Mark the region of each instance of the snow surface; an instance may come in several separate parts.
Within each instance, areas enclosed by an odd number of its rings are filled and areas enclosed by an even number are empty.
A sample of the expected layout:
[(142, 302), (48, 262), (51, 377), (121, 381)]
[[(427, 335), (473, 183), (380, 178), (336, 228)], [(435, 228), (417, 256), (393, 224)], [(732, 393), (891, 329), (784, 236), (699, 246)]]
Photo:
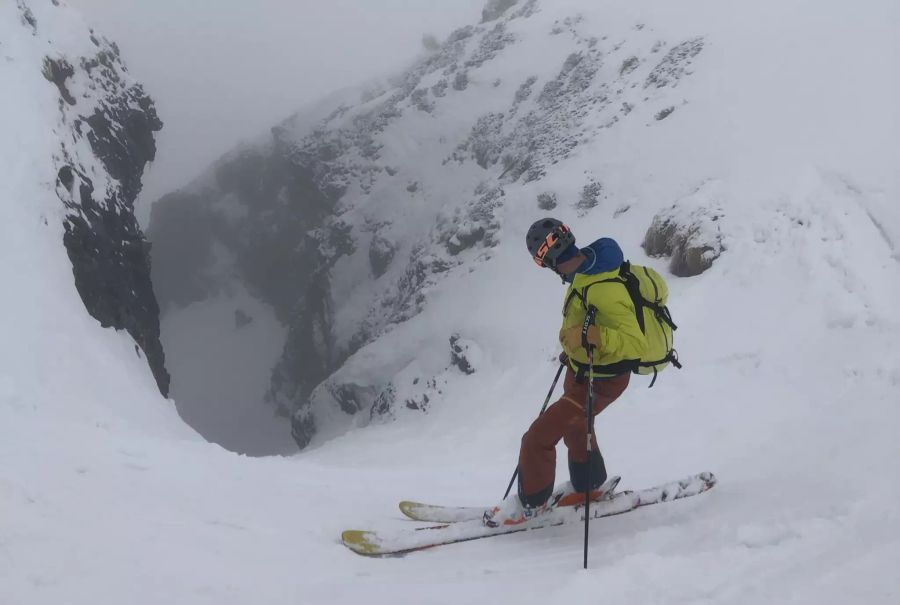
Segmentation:
[(47, 43), (71, 50), (85, 27), (71, 11), (35, 1), (39, 36), (22, 26), (14, 3), (0, 4), (0, 80), (4, 85), (0, 182), (0, 301), (0, 603), (541, 603), (606, 601), (636, 603), (896, 603), (900, 597), (900, 488), (898, 300), (900, 281), (897, 163), (898, 119), (897, 47), (900, 6), (890, 0), (871, 1), (864, 12), (846, 3), (801, 1), (740, 5), (694, 0), (674, 4), (559, 1), (532, 17), (546, 31), (574, 5), (585, 13), (585, 23), (624, 37), (639, 22), (682, 38), (708, 36), (697, 72), (679, 88), (691, 101), (651, 128), (652, 115), (595, 143), (566, 165), (570, 175), (597, 170), (620, 201), (635, 208), (613, 219), (617, 204), (607, 202), (579, 220), (571, 207), (560, 208), (580, 237), (614, 236), (635, 262), (647, 262), (638, 245), (653, 213), (715, 178), (725, 250), (709, 271), (693, 279), (669, 279), (684, 371), (668, 370), (650, 392), (640, 378), (596, 423), (609, 470), (624, 476), (622, 487), (642, 487), (702, 470), (714, 470), (721, 483), (708, 494), (592, 524), (590, 570), (580, 570), (580, 527), (551, 529), (441, 548), (400, 559), (363, 559), (339, 545), (340, 530), (404, 526), (396, 502), (404, 497), (449, 504), (490, 504), (500, 497), (513, 466), (519, 437), (538, 409), (553, 373), (560, 287), (523, 257), (522, 233), (539, 211), (524, 202), (502, 209), (502, 240), (489, 262), (449, 273), (431, 292), (425, 312), (393, 330), (378, 346), (418, 349), (454, 328), (480, 347), (480, 363), (472, 376), (449, 373), (430, 414), (401, 414), (395, 422), (353, 431), (291, 458), (240, 457), (199, 439), (158, 395), (149, 370), (126, 334), (100, 329), (79, 300), (62, 241), (62, 210), (53, 190), (58, 92), (39, 75)]

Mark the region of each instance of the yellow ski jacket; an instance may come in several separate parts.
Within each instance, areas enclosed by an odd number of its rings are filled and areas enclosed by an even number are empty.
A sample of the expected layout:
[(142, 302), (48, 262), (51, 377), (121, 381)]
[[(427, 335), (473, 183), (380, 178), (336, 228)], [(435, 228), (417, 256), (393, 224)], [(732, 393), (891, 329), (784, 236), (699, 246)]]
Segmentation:
[[(576, 274), (567, 291), (563, 311), (562, 330), (583, 326), (589, 305), (597, 309), (594, 324), (600, 329), (601, 345), (594, 352), (594, 377), (609, 377), (633, 371), (647, 351), (648, 343), (638, 323), (634, 304), (625, 286), (617, 281), (599, 283), (619, 276), (619, 267), (607, 272), (594, 274)], [(573, 370), (586, 369), (589, 361), (588, 353), (582, 345), (572, 350), (564, 349)]]

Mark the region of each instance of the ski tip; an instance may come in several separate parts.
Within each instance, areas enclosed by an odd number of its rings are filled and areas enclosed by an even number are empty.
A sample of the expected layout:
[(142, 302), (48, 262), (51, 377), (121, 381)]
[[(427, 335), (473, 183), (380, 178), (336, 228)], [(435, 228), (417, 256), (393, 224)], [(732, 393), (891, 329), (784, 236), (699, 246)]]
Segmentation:
[(606, 482), (606, 490), (610, 493), (614, 493), (618, 485), (621, 481), (622, 477), (617, 475), (613, 475), (608, 478)]
[(372, 556), (379, 554), (379, 551), (376, 537), (374, 533), (369, 531), (355, 530), (346, 530), (342, 532), (342, 541), (345, 546), (358, 554)]
[(421, 503), (410, 501), (401, 501), (399, 504), (399, 508), (402, 513), (406, 516), (412, 519), (418, 520), (417, 511), (423, 506)]

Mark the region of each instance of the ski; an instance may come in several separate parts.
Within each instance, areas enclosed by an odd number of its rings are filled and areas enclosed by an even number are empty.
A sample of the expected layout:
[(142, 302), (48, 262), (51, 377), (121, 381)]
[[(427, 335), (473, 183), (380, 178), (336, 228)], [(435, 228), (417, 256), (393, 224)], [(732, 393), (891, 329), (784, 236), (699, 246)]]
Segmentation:
[[(413, 501), (401, 501), (398, 506), (403, 514), (413, 520), (434, 523), (452, 523), (475, 520), (481, 520), (485, 511), (488, 507), (453, 507), (427, 504)], [(622, 477), (612, 476), (599, 489), (605, 495), (604, 499), (610, 498)], [(559, 502), (562, 498), (572, 494), (571, 483), (566, 483), (562, 488), (558, 488), (550, 498), (550, 502)]]
[[(368, 556), (396, 556), (437, 546), (462, 542), (583, 521), (583, 506), (554, 508), (532, 521), (519, 525), (493, 528), (484, 526), (480, 518), (415, 528), (406, 528), (382, 532), (354, 530), (343, 531), (342, 544), (357, 554)], [(615, 493), (610, 499), (591, 504), (591, 519), (597, 519), (628, 512), (640, 507), (695, 496), (712, 488), (716, 483), (716, 477), (708, 471), (680, 480), (641, 490)]]

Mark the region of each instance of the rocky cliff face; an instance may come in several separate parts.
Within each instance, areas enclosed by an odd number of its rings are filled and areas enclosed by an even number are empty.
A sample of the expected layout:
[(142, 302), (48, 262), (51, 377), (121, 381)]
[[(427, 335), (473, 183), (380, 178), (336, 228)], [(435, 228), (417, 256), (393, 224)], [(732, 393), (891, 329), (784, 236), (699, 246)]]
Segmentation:
[[(29, 43), (43, 52), (43, 65), (38, 65), (48, 86), (58, 89), (58, 120), (54, 127), (60, 144), (51, 159), (57, 194), (65, 207), (64, 243), (71, 261), (76, 287), (89, 313), (103, 326), (127, 331), (137, 343), (136, 351), (146, 357), (162, 395), (168, 395), (169, 379), (159, 338), (159, 311), (150, 278), (149, 247), (133, 213), (133, 204), (140, 190), (144, 166), (155, 157), (154, 133), (163, 127), (150, 98), (128, 72), (116, 44), (86, 28), (76, 14), (56, 0), (17, 0), (16, 6), (21, 26), (27, 30)], [(59, 31), (68, 32), (62, 40)]]
[(440, 393), (440, 376), (449, 371), (476, 371), (458, 348), (468, 337), (450, 330), (441, 336), (440, 354), (423, 368), (409, 370), (417, 351), (389, 352), (367, 362), (365, 350), (427, 306), (430, 291), (450, 276), (489, 260), (503, 236), (502, 216), (514, 207), (530, 213), (548, 210), (585, 218), (609, 198), (605, 175), (595, 167), (575, 172), (567, 164), (586, 147), (631, 121), (654, 129), (688, 101), (675, 90), (705, 46), (703, 37), (666, 38), (644, 23), (634, 23), (627, 38), (605, 35), (603, 25), (580, 14), (560, 14), (535, 1), (489, 1), (480, 24), (461, 28), (395, 80), (346, 97), (319, 120), (300, 114), (273, 128), (268, 139), (232, 152), (192, 186), (163, 198), (154, 206), (150, 230), (154, 245), (154, 277), (163, 306), (174, 309), (227, 291), (238, 281), (271, 306), (289, 334), (281, 359), (272, 370), (270, 388), (259, 396), (292, 421), (294, 439), (303, 448), (323, 429), (349, 425), (354, 419), (390, 415), (399, 407), (422, 411)]

